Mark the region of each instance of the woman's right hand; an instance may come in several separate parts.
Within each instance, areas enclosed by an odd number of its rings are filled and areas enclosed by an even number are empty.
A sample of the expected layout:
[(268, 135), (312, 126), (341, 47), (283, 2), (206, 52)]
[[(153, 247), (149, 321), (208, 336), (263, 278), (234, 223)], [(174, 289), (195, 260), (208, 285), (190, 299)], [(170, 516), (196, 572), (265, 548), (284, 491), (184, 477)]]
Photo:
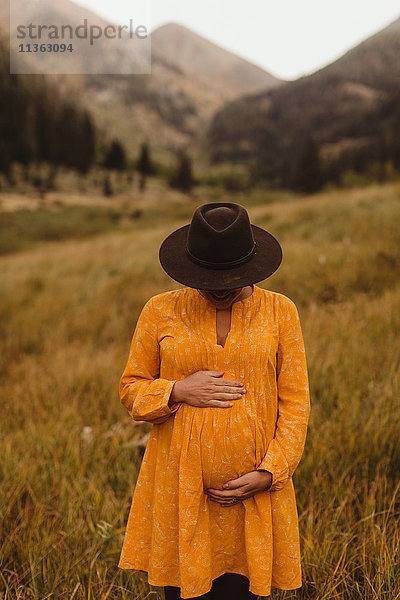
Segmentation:
[(224, 372), (218, 371), (205, 370), (196, 372), (180, 380), (176, 381), (171, 392), (169, 404), (176, 402), (184, 402), (190, 405), (200, 407), (218, 407), (227, 408), (233, 405), (233, 401), (240, 399), (246, 391), (240, 381), (225, 379), (221, 379)]

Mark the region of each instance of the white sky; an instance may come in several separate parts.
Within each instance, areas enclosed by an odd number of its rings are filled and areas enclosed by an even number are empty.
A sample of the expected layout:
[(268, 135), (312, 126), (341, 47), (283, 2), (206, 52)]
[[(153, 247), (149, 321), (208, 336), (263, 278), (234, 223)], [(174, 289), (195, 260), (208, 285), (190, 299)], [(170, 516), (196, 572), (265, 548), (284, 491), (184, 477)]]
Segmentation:
[[(283, 79), (293, 79), (313, 71), (333, 61), (350, 48), (381, 29), (400, 16), (399, 0), (290, 0), (203, 0), (196, 2), (192, 0), (106, 0), (76, 0), (76, 2), (89, 8), (104, 18), (114, 23), (127, 24), (131, 18), (134, 24), (145, 24), (150, 31), (165, 23), (178, 22), (225, 48), (247, 59)], [(151, 22), (148, 16), (151, 11)]]

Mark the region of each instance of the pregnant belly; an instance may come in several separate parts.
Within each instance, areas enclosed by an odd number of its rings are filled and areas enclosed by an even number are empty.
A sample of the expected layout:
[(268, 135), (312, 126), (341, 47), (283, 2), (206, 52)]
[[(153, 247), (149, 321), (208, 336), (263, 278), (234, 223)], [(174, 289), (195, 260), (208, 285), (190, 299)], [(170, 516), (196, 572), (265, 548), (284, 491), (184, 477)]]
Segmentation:
[(226, 412), (231, 409), (217, 409), (217, 413), (213, 410), (212, 418), (207, 419), (201, 427), (200, 444), (201, 465), (204, 489), (210, 488), (221, 489), (223, 484), (255, 469), (256, 463), (256, 428), (247, 415), (239, 415), (233, 410), (229, 416)]

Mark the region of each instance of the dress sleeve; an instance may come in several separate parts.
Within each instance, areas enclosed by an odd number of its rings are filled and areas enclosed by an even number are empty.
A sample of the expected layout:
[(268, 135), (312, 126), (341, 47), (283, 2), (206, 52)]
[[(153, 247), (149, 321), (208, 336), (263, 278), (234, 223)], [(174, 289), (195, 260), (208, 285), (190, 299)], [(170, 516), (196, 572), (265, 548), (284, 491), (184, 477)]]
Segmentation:
[(157, 424), (164, 422), (179, 408), (180, 403), (175, 403), (170, 407), (168, 403), (175, 380), (164, 379), (159, 377), (160, 365), (160, 352), (157, 329), (157, 315), (153, 307), (152, 297), (143, 308), (136, 325), (130, 347), (128, 360), (119, 384), (119, 397), (121, 402), (127, 409), (134, 421), (145, 421)]
[(294, 303), (288, 297), (281, 297), (279, 301), (279, 337), (276, 368), (278, 399), (278, 416), (276, 425), (275, 434), (269, 445), (265, 456), (257, 470), (266, 470), (272, 473), (272, 485), (268, 489), (272, 491), (281, 489), (293, 474), (301, 458), (305, 444), (310, 407), (309, 386), (305, 351), (298, 312)]

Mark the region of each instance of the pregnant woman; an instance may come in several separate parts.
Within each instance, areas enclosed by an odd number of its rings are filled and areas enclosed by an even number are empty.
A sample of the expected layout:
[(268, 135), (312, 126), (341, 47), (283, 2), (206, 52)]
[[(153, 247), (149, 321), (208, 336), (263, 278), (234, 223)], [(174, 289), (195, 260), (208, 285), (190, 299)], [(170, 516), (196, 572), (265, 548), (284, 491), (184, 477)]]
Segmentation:
[(271, 587), (289, 590), (302, 586), (297, 508), (292, 476), (303, 454), (310, 408), (308, 379), (304, 345), (296, 306), (287, 296), (254, 285), (274, 273), (283, 259), (279, 242), (264, 229), (251, 224), (246, 210), (236, 203), (209, 203), (196, 208), (190, 224), (177, 229), (163, 241), (159, 254), (161, 265), (170, 276), (185, 287), (155, 295), (147, 301), (139, 317), (132, 339), (128, 360), (120, 381), (120, 399), (134, 420), (151, 422), (153, 426), (143, 459), (134, 493), (118, 567), (147, 572), (149, 584), (164, 587), (166, 600), (196, 598), (242, 600), (271, 595)]

